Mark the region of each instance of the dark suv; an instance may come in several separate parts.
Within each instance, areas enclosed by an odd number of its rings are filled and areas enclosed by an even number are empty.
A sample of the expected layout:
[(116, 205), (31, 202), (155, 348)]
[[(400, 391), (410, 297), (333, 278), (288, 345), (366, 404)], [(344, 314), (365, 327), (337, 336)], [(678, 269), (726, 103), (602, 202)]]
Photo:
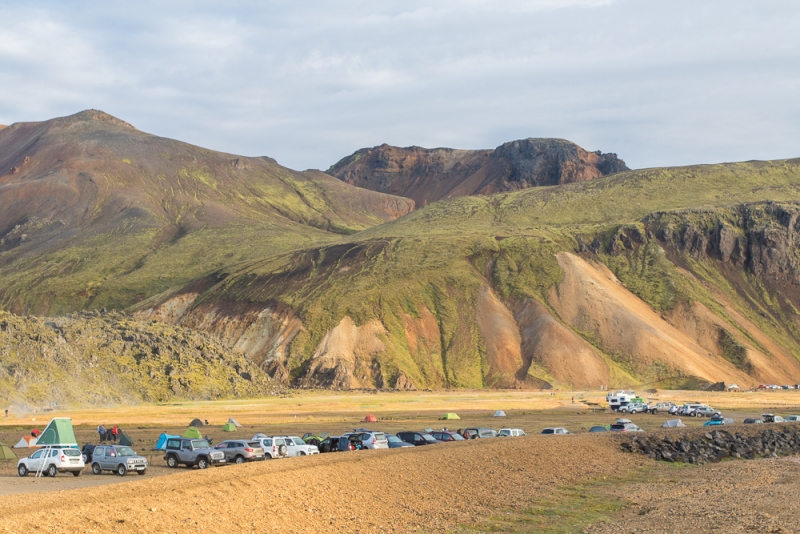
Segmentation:
[(440, 441), (446, 442), (453, 441), (464, 441), (465, 439), (464, 437), (456, 432), (448, 431), (435, 431), (430, 433), (434, 438)]
[(494, 429), (488, 428), (467, 428), (462, 432), (462, 436), (467, 440), (483, 438), (493, 438), (497, 437), (497, 433)]
[(430, 434), (426, 432), (419, 432), (405, 431), (395, 434), (403, 441), (418, 446), (443, 443), (443, 441), (438, 440)]

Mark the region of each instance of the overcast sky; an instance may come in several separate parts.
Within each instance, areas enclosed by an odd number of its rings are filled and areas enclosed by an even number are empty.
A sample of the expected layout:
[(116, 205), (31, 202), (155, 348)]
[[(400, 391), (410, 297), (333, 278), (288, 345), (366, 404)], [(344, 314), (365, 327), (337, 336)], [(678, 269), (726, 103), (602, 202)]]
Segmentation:
[(49, 119), (89, 108), (102, 109), (148, 132), (235, 154), (271, 156), (290, 168), (325, 168), (359, 148), (381, 144), (489, 148), (517, 138), (561, 136), (589, 149), (617, 153), (633, 168), (800, 156), (800, 2), (793, 0), (764, 2), (723, 0), (717, 1), (470, 0), (436, 1), (288, 1), (165, 2), (28, 1), (0, 0), (0, 123)]

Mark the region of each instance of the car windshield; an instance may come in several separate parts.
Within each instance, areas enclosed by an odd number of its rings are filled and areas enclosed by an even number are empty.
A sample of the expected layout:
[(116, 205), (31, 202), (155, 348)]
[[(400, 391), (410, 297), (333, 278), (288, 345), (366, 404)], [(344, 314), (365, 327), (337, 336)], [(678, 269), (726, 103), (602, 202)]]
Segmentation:
[(611, 430), (623, 430), (625, 429), (625, 425), (623, 424), (612, 424), (611, 426)]
[(64, 449), (63, 451), (64, 455), (72, 457), (76, 457), (81, 456), (81, 452), (79, 450), (75, 449)]
[(136, 454), (132, 448), (130, 447), (125, 446), (121, 446), (116, 448), (117, 452), (117, 455), (121, 457), (136, 456)]
[(424, 433), (425, 434), (421, 434), (421, 435), (425, 441), (430, 442), (436, 442), (437, 440), (432, 436), (430, 434)]
[(200, 448), (209, 448), (210, 446), (209, 442), (206, 440), (192, 440), (192, 444), (193, 448), (197, 449)]
[(449, 435), (453, 440), (457, 441), (462, 440), (462, 441), (466, 439), (458, 433), (450, 433)]

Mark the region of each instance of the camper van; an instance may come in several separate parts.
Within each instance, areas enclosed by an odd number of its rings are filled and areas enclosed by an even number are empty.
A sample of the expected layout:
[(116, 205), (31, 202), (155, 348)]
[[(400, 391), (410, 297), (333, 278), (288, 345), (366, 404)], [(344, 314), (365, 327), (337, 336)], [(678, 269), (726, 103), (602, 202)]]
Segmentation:
[(641, 399), (639, 399), (634, 391), (620, 390), (622, 391), (609, 392), (607, 395), (607, 401), (610, 408), (614, 411), (619, 411), (624, 406)]

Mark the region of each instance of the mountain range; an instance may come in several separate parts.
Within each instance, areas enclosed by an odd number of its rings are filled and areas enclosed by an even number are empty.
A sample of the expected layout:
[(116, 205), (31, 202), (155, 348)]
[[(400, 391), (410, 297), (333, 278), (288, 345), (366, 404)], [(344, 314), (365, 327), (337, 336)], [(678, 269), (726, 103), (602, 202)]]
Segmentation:
[[(357, 151), (326, 171), (292, 171), (271, 160), (225, 154), (146, 134), (100, 111), (88, 111), (41, 123), (19, 123), (0, 130), (0, 306), (11, 313), (57, 316), (85, 310), (124, 309), (135, 321), (209, 335), (234, 357), (244, 356), (263, 373), (270, 386), (346, 388), (573, 388), (639, 386), (694, 388), (718, 381), (742, 385), (800, 382), (800, 203), (800, 159), (631, 170), (614, 154), (587, 151), (563, 139), (524, 139), (489, 150), (399, 148), (386, 145)], [(176, 392), (147, 391), (146, 399), (191, 394), (180, 389)]]

